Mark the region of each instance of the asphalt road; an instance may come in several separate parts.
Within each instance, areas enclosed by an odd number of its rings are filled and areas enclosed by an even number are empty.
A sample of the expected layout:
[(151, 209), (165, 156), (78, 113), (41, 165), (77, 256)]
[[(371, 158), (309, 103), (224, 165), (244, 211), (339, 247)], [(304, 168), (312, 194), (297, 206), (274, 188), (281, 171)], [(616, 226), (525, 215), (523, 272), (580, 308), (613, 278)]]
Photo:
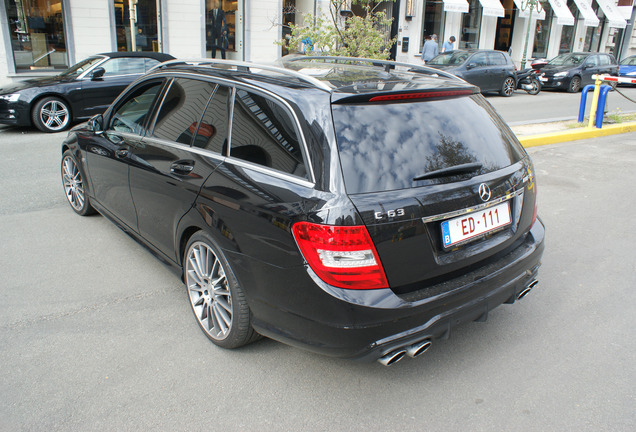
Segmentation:
[[(577, 119), (582, 93), (568, 93), (560, 91), (548, 90), (542, 91), (537, 95), (532, 96), (521, 90), (517, 90), (513, 96), (508, 98), (493, 94), (486, 95), (487, 99), (509, 124), (521, 124), (548, 121)], [(625, 98), (621, 93), (636, 102), (636, 86), (630, 87), (620, 86), (617, 92), (610, 92), (607, 99), (606, 110), (607, 114), (636, 112), (636, 103)], [(592, 100), (592, 91), (587, 95), (586, 110), (586, 116), (589, 115), (589, 111)]]
[(177, 278), (144, 249), (100, 216), (80, 218), (66, 204), (59, 177), (60, 143), (65, 134), (45, 135), (30, 130), (0, 129), (0, 198), (0, 269), (0, 431), (124, 431), (128, 430), (331, 431), (636, 431), (636, 342), (633, 334), (636, 327), (636, 234), (634, 230), (636, 168), (636, 133), (530, 149), (538, 173), (539, 213), (547, 228), (547, 246), (539, 276), (540, 283), (523, 301), (494, 310), (486, 323), (471, 323), (457, 329), (449, 340), (437, 341), (425, 355), (386, 368), (376, 363), (364, 364), (314, 355), (265, 339), (238, 351), (219, 350), (204, 337), (191, 314), (184, 287)]

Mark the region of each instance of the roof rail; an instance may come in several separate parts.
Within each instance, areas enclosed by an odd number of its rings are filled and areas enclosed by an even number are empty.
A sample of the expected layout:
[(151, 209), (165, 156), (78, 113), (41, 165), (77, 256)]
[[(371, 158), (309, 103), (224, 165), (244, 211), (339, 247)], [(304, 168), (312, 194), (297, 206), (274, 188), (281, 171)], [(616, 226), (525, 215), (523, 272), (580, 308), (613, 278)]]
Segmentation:
[(351, 57), (329, 56), (321, 56), (294, 55), (290, 56), (286, 56), (280, 59), (283, 64), (289, 62), (319, 60), (339, 62), (347, 62), (370, 63), (374, 66), (383, 66), (387, 73), (392, 67), (399, 66), (406, 67), (415, 72), (438, 75), (459, 80), (462, 80), (456, 76), (441, 70), (425, 66), (417, 65), (409, 63), (386, 60)]
[(148, 72), (168, 67), (182, 65), (207, 66), (213, 67), (218, 66), (234, 66), (238, 71), (251, 72), (255, 69), (276, 72), (285, 75), (292, 76), (312, 85), (317, 88), (330, 92), (332, 88), (324, 82), (313, 77), (293, 70), (281, 67), (263, 64), (231, 60), (203, 59), (177, 59), (161, 63), (151, 68)]

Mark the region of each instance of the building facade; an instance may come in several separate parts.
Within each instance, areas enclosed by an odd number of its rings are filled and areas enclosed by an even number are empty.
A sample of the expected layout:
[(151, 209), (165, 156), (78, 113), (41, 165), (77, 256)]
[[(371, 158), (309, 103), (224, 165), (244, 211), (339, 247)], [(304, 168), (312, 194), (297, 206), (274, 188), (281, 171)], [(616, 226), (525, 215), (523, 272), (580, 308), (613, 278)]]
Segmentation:
[[(101, 52), (133, 50), (166, 52), (180, 58), (223, 58), (261, 62), (272, 62), (283, 54), (281, 46), (276, 44), (288, 31), (287, 23), (301, 24), (305, 13), (320, 14), (329, 11), (329, 0), (0, 0), (0, 48), (4, 51), (0, 58), (0, 81), (55, 73), (90, 55)], [(532, 9), (532, 17), (525, 0), (397, 0), (379, 4), (394, 20), (394, 24), (387, 32), (387, 36), (397, 37), (394, 58), (399, 61), (418, 63), (424, 36), (438, 34), (440, 45), (451, 36), (456, 37), (455, 48), (492, 48), (509, 51), (515, 63), (520, 64), (528, 33), (527, 58), (551, 58), (565, 51), (593, 51), (612, 52), (618, 59), (633, 54), (632, 0), (620, 0), (620, 7), (612, 0), (540, 0), (541, 10)]]

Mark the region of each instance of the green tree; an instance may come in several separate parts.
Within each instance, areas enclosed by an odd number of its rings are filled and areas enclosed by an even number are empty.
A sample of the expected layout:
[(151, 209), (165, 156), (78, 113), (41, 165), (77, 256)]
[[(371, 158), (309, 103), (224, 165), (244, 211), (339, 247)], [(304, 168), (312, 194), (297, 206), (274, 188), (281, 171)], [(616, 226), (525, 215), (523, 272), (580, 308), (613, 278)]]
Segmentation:
[(310, 14), (304, 14), (304, 25), (296, 25), (287, 22), (291, 30), (291, 35), (286, 39), (276, 43), (286, 46), (290, 51), (312, 55), (318, 54), (338, 56), (360, 57), (378, 59), (385, 59), (389, 58), (391, 48), (396, 41), (395, 37), (389, 40), (384, 30), (390, 26), (393, 19), (387, 17), (385, 12), (377, 10), (379, 3), (369, 0), (352, 0), (351, 3), (360, 5), (363, 11), (360, 15), (350, 14), (341, 14), (347, 4), (346, 0), (331, 0), (329, 6), (329, 14), (314, 16)]

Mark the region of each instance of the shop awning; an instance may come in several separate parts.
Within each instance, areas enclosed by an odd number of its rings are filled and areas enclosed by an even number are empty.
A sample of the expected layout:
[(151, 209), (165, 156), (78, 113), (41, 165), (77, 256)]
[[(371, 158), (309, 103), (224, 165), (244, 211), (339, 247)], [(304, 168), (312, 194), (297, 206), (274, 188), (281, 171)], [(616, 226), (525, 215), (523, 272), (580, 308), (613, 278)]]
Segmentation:
[(479, 0), (482, 6), (483, 11), (483, 15), (486, 16), (504, 17), (505, 15), (504, 9), (499, 0)]
[(557, 17), (557, 24), (564, 25), (574, 25), (574, 18), (571, 13), (569, 8), (567, 7), (566, 0), (548, 0), (552, 9)]
[(624, 29), (626, 26), (626, 20), (622, 16), (616, 5), (613, 0), (597, 0), (597, 2), (603, 11), (605, 15), (609, 22), (610, 27), (620, 28)]
[(599, 25), (599, 20), (593, 11), (591, 7), (591, 0), (574, 0), (574, 1), (582, 15), (584, 20), (584, 25), (587, 26), (595, 27)]
[(469, 10), (469, 6), (466, 0), (443, 0), (444, 6), (444, 12), (448, 12), (467, 13)]
[[(518, 12), (518, 16), (527, 19), (529, 16), (529, 10), (524, 11), (523, 9), (522, 11), (522, 0), (514, 0), (515, 5), (517, 6)], [(532, 13), (533, 18), (535, 17), (540, 20), (544, 20), (545, 18), (545, 12), (542, 8), (542, 10), (538, 15), (535, 8)]]

